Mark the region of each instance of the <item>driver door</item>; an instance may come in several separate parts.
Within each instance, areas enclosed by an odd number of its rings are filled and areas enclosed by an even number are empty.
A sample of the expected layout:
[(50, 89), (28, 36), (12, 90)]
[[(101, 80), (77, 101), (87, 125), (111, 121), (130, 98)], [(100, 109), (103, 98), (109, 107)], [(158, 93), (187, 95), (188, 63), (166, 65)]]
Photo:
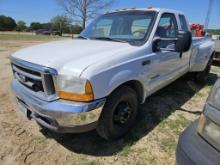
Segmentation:
[[(156, 55), (158, 60), (153, 70), (155, 71), (151, 78), (150, 83), (150, 85), (152, 92), (157, 90), (161, 88), (170, 82), (174, 79), (180, 74), (181, 66), (181, 62), (182, 56), (180, 53), (166, 50), (162, 50), (155, 53), (155, 57)], [(177, 20), (175, 15), (171, 13), (164, 13), (161, 17), (159, 22), (155, 36), (155, 37), (159, 37), (165, 39), (169, 39), (176, 38), (178, 33), (178, 27)], [(160, 43), (160, 47), (166, 49), (174, 49), (175, 43), (175, 41), (166, 40), (162, 40)]]

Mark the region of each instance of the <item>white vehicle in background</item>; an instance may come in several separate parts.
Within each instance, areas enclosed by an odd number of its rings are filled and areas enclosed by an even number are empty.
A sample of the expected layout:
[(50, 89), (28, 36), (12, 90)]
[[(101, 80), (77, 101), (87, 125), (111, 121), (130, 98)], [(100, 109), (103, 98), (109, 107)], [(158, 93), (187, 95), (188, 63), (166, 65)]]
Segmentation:
[(163, 9), (151, 8), (149, 9), (136, 9), (117, 11), (105, 14), (94, 20), (81, 34), (79, 39), (73, 40), (57, 41), (39, 45), (23, 49), (13, 54), (11, 60), (13, 71), (15, 78), (12, 83), (12, 88), (19, 104), (27, 116), (36, 120), (38, 124), (56, 132), (67, 133), (77, 133), (87, 131), (96, 128), (99, 135), (108, 140), (112, 140), (121, 137), (131, 129), (135, 121), (138, 111), (138, 105), (144, 103), (145, 99), (152, 94), (187, 73), (192, 71), (195, 75), (195, 79), (199, 81), (205, 81), (209, 72), (214, 52), (214, 42), (208, 38), (200, 38), (192, 39), (187, 22), (183, 13), (168, 9)]

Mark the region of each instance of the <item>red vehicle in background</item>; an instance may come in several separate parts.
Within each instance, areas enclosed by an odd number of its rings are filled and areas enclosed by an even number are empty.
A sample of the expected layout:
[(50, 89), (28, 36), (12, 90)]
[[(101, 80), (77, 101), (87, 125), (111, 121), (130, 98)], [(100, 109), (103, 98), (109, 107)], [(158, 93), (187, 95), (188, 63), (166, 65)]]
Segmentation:
[[(205, 34), (204, 25), (198, 24), (190, 24), (190, 28), (192, 32), (192, 35), (195, 37), (201, 37), (205, 36)], [(214, 59), (214, 61), (219, 61), (220, 63), (220, 52), (216, 52)]]
[(198, 24), (190, 24), (190, 28), (194, 37), (203, 37), (205, 34), (204, 25)]

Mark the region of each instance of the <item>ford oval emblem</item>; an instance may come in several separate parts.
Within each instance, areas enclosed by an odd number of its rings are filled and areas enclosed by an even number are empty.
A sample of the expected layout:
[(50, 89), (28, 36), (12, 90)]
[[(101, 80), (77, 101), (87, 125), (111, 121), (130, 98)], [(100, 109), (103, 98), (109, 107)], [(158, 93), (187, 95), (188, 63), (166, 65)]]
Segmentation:
[(18, 75), (20, 79), (22, 82), (26, 82), (26, 77), (23, 75), (20, 74)]

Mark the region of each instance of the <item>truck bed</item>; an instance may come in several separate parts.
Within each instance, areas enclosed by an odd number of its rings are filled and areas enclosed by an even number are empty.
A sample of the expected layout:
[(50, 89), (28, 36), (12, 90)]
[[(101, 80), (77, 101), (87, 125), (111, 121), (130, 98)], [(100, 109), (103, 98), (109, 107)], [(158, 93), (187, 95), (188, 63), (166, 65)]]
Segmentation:
[(211, 56), (214, 49), (214, 44), (212, 38), (208, 37), (193, 37), (192, 48), (191, 52), (190, 67), (190, 71), (194, 72), (204, 70)]

